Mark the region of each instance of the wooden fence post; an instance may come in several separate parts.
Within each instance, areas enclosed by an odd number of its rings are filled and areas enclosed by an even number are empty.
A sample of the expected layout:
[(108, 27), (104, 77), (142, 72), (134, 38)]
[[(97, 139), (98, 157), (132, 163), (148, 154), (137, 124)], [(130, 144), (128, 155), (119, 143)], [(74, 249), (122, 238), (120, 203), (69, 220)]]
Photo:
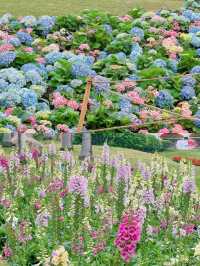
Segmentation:
[(90, 158), (90, 160), (93, 160), (92, 143), (92, 139), (91, 134), (86, 128), (87, 127), (84, 127), (82, 133), (82, 144), (80, 153), (79, 158), (81, 160), (83, 160), (87, 158)]
[(66, 150), (64, 149), (72, 150), (73, 148), (73, 136), (72, 132), (68, 131), (70, 132), (65, 132), (61, 133), (61, 150)]

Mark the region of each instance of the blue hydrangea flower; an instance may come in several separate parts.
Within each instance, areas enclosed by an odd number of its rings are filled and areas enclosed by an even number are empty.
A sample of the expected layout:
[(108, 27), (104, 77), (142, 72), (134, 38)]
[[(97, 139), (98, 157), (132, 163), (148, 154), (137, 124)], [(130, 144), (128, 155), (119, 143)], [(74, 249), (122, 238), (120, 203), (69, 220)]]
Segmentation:
[(173, 59), (170, 59), (168, 63), (169, 66), (171, 70), (175, 73), (177, 72), (178, 68), (178, 64), (177, 60)]
[(199, 47), (196, 51), (198, 56), (200, 57), (200, 49)]
[(103, 51), (102, 50), (99, 54), (98, 59), (99, 60), (105, 59), (108, 55), (107, 52)]
[(115, 55), (119, 61), (126, 61), (126, 54), (123, 52), (118, 52), (120, 53), (116, 53)]
[(41, 102), (41, 103), (36, 104), (36, 107), (37, 111), (49, 111), (50, 109), (49, 105), (45, 102)]
[(59, 85), (56, 90), (61, 92), (72, 93), (73, 93), (74, 89), (68, 85)]
[(139, 37), (141, 39), (145, 38), (144, 37), (144, 30), (141, 28), (137, 27), (133, 27), (130, 32), (131, 35), (135, 37)]
[(111, 35), (112, 33), (112, 26), (108, 24), (104, 24), (103, 26), (106, 32)]
[(62, 51), (63, 58), (68, 60), (69, 59), (75, 56), (74, 55), (71, 51), (64, 51), (63, 53)]
[(13, 38), (11, 38), (8, 42), (13, 45), (13, 46), (18, 47), (21, 45), (21, 40), (20, 42), (19, 38), (15, 37)]
[(191, 10), (187, 9), (183, 11), (183, 16), (186, 17), (189, 21), (194, 22), (192, 21), (200, 20), (200, 13), (197, 13)]
[(22, 22), (25, 26), (26, 27), (33, 27), (37, 25), (37, 19), (33, 16), (24, 16), (21, 21), (21, 24)]
[(81, 63), (76, 63), (72, 65), (72, 75), (76, 78), (80, 77), (84, 77), (91, 76), (91, 77), (95, 75), (95, 71), (91, 70), (91, 69), (88, 65)]
[(38, 20), (38, 29), (42, 31), (42, 34), (46, 36), (52, 29), (55, 24), (56, 17), (55, 19), (55, 17), (47, 16), (41, 16)]
[(172, 95), (166, 90), (161, 90), (160, 92), (159, 90), (159, 94), (156, 97), (155, 102), (156, 106), (160, 107), (161, 108), (171, 108), (173, 105), (174, 100)]
[(116, 112), (114, 116), (118, 119), (120, 120), (125, 119), (129, 119), (130, 123), (132, 121), (136, 121), (134, 120), (138, 118), (134, 115), (135, 114), (124, 112), (126, 111), (118, 111), (120, 112)]
[(22, 103), (25, 108), (31, 107), (36, 105), (38, 101), (37, 99), (37, 95), (34, 91), (28, 90), (30, 91), (26, 91), (22, 96)]
[(53, 64), (57, 61), (63, 58), (63, 54), (60, 52), (55, 51), (51, 52), (45, 55), (46, 62), (49, 64)]
[(198, 66), (193, 67), (190, 72), (192, 74), (200, 74), (200, 65), (196, 65)]
[(8, 87), (9, 83), (3, 79), (0, 79), (0, 92), (5, 91), (6, 91), (7, 87)]
[(154, 66), (162, 68), (166, 68), (167, 66), (167, 64), (165, 60), (161, 59), (156, 59), (153, 63)]
[(196, 48), (200, 48), (200, 37), (196, 36), (198, 35), (192, 34), (191, 33), (192, 38), (191, 39), (191, 44)]
[(96, 59), (92, 56), (91, 56), (77, 55), (79, 56), (74, 56), (69, 59), (68, 61), (72, 64), (85, 64), (91, 67), (93, 64), (95, 60)]
[(24, 87), (26, 84), (25, 76), (24, 76), (23, 72), (16, 70), (18, 69), (12, 68), (6, 68), (8, 69), (3, 69), (5, 70), (4, 75), (5, 73), (5, 80), (6, 78), (9, 82), (14, 84), (19, 87)]
[(9, 52), (1, 52), (0, 55), (0, 66), (2, 67), (6, 67), (10, 65), (12, 63), (13, 63), (16, 57), (16, 53), (15, 52), (11, 52), (11, 51)]
[(47, 139), (53, 139), (56, 135), (56, 134), (55, 130), (54, 130), (50, 128), (49, 127), (48, 131), (44, 132), (44, 137)]
[(26, 72), (34, 70), (35, 71), (36, 71), (42, 76), (46, 78), (48, 77), (47, 72), (47, 70), (45, 66), (41, 64), (37, 64), (37, 65), (33, 63), (26, 63), (28, 64), (24, 64), (21, 68), (22, 71), (26, 73)]
[(195, 26), (191, 26), (189, 29), (189, 33), (195, 34), (199, 32), (200, 32), (200, 27)]
[(200, 111), (199, 109), (195, 115), (195, 119), (196, 118), (194, 122), (196, 126), (200, 128)]
[(21, 42), (22, 43), (26, 45), (31, 45), (32, 41), (33, 43), (33, 38), (32, 37), (29, 33), (23, 32), (19, 32), (21, 31), (17, 32), (17, 36)]
[(187, 86), (194, 87), (196, 83), (196, 79), (194, 77), (187, 75), (183, 77), (182, 78), (182, 82), (184, 86)]
[(11, 132), (16, 132), (16, 127), (15, 127), (12, 125), (8, 124), (4, 127), (10, 129)]
[(7, 24), (9, 23), (11, 18), (12, 18), (12, 15), (8, 13), (6, 14), (5, 14), (1, 17), (0, 18), (0, 25)]
[(49, 73), (55, 71), (56, 67), (51, 65), (47, 65), (46, 68), (47, 73)]
[(195, 93), (195, 91), (192, 87), (188, 86), (184, 86), (181, 91), (181, 96), (183, 100), (189, 100), (196, 96)]
[(9, 107), (13, 107), (21, 103), (21, 98), (17, 91), (13, 89), (14, 90), (10, 90), (6, 92), (1, 93), (0, 96), (0, 106), (5, 108)]
[(132, 105), (130, 101), (128, 99), (122, 98), (119, 103), (119, 106), (122, 112), (123, 111), (129, 113), (130, 113), (132, 109)]
[(27, 82), (30, 82), (34, 85), (39, 85), (43, 83), (43, 82), (42, 78), (38, 72), (34, 70), (29, 70), (31, 71), (27, 71), (25, 74), (25, 77)]
[(130, 60), (134, 62), (135, 62), (140, 55), (142, 55), (143, 51), (143, 50), (138, 43), (134, 43), (132, 46), (132, 50), (130, 56)]
[(81, 86), (83, 84), (82, 80), (78, 79), (74, 79), (72, 80), (71, 80), (70, 84), (72, 88), (76, 88)]
[(135, 74), (131, 74), (133, 75), (128, 76), (127, 80), (131, 80), (135, 81), (139, 80), (139, 77)]
[(96, 93), (100, 94), (101, 93), (105, 93), (109, 92), (110, 86), (109, 80), (106, 78), (102, 76), (98, 75), (94, 77), (92, 83), (95, 88)]

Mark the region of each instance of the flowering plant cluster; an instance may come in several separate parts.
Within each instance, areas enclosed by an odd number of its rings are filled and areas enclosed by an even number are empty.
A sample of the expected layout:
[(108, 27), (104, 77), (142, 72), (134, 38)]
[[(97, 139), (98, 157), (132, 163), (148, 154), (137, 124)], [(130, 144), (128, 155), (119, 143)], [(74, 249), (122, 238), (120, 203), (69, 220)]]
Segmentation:
[[(3, 15), (0, 20), (0, 110), (4, 115), (8, 108), (13, 108), (13, 114), (32, 127), (34, 122), (35, 126), (43, 127), (45, 121), (46, 131), (54, 130), (58, 124), (66, 124), (70, 127), (77, 126), (74, 117), (79, 116), (85, 87), (88, 76), (93, 79), (88, 111), (87, 121), (90, 128), (96, 128), (130, 124), (136, 121), (142, 131), (148, 130), (144, 123), (154, 121), (154, 117), (148, 116), (147, 120), (138, 120), (143, 112), (147, 111), (143, 104), (147, 104), (164, 109), (169, 109), (184, 116), (180, 123), (184, 129), (191, 131), (199, 131), (200, 125), (199, 107), (200, 43), (200, 17), (198, 1), (187, 0), (184, 8), (174, 12), (165, 9), (157, 12), (146, 12), (139, 10), (133, 10), (124, 16), (115, 16), (99, 11), (85, 11), (79, 16), (63, 16), (59, 17), (43, 16), (37, 18), (33, 16), (27, 16), (16, 18), (9, 14)], [(166, 127), (170, 130), (173, 125), (162, 123), (158, 125), (149, 126), (148, 131), (154, 132)], [(12, 123), (0, 120), (0, 128), (4, 128), (4, 124), (12, 131)], [(122, 98), (120, 94), (125, 95), (128, 99)], [(41, 114), (47, 118), (41, 120)], [(190, 120), (191, 116), (195, 117), (194, 121)]]
[(153, 265), (198, 265), (200, 261), (199, 243), (200, 225), (200, 203), (195, 178), (195, 168), (182, 160), (179, 165), (157, 155), (146, 163), (139, 161), (132, 165), (121, 154), (113, 156), (110, 152), (108, 145), (104, 145), (101, 157), (95, 158), (93, 162), (86, 160), (81, 162), (76, 160), (71, 152), (58, 151), (53, 143), (42, 152), (35, 149), (19, 154), (13, 152), (9, 155), (0, 154), (0, 178), (1, 182), (0, 193), (0, 230), (1, 234), (0, 251), (0, 262), (4, 265), (61, 265), (65, 266), (74, 265)]
[(199, 166), (200, 166), (200, 160), (196, 158), (189, 157), (187, 158), (183, 158), (180, 156), (174, 156), (172, 159), (177, 162), (180, 162), (182, 160), (191, 161), (192, 163), (192, 165)]

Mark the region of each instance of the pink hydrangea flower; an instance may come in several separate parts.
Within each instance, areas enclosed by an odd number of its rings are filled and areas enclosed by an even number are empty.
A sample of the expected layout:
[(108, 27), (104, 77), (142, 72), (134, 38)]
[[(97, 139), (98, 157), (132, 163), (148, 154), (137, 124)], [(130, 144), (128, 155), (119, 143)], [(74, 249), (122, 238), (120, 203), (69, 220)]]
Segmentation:
[(157, 120), (161, 119), (161, 113), (158, 111), (154, 111), (156, 110), (150, 112), (150, 116), (155, 120)]
[(33, 31), (33, 29), (31, 28), (26, 28), (27, 33), (31, 34)]
[(4, 113), (7, 117), (8, 116), (12, 114), (13, 110), (13, 109), (14, 108), (10, 107), (8, 108), (4, 111)]
[(15, 49), (13, 45), (7, 43), (5, 44), (0, 45), (0, 52), (5, 52), (10, 51)]
[(148, 118), (149, 112), (146, 110), (142, 110), (142, 112), (141, 110), (139, 114), (140, 118), (140, 119), (145, 120)]
[(58, 126), (57, 124), (57, 129), (62, 132), (66, 132), (65, 133), (69, 131), (69, 130), (68, 126), (67, 126), (63, 124), (59, 124)]
[(53, 95), (53, 100), (52, 102), (55, 108), (59, 108), (64, 106), (67, 105), (68, 101), (65, 97), (62, 96), (59, 92), (55, 92)]
[(128, 97), (130, 97), (130, 99), (131, 99), (133, 103), (138, 104), (144, 104), (144, 99), (140, 97), (137, 91), (133, 91), (128, 93)]
[(68, 106), (74, 110), (78, 110), (79, 108), (79, 104), (74, 100), (68, 100), (67, 102), (67, 106)]
[(84, 43), (85, 44), (81, 44), (79, 47), (79, 49), (82, 51), (86, 51), (84, 50), (89, 51), (90, 50), (90, 46), (89, 45)]
[(175, 134), (184, 135), (188, 132), (187, 131), (183, 129), (183, 127), (179, 124), (175, 124), (173, 128), (172, 129), (172, 133)]
[(117, 84), (116, 86), (116, 90), (119, 92), (123, 92), (127, 89), (126, 88), (123, 84)]
[(45, 64), (46, 62), (45, 58), (41, 57), (37, 57), (39, 58), (36, 58), (36, 62), (40, 64)]
[(30, 53), (33, 52), (33, 48), (31, 47), (25, 47), (23, 50), (26, 52)]
[(128, 15), (124, 15), (126, 16), (120, 16), (119, 19), (120, 20), (124, 22), (127, 22), (132, 20), (132, 17)]
[(167, 134), (171, 133), (170, 132), (167, 128), (163, 128), (159, 130), (158, 134), (161, 136)]

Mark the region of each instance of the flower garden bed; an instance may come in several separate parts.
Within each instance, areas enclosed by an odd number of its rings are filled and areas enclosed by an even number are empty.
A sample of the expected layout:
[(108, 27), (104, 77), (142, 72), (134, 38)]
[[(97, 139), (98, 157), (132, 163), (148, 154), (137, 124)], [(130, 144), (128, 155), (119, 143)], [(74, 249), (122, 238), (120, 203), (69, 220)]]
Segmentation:
[(172, 159), (177, 162), (180, 162), (182, 160), (190, 161), (192, 164), (192, 165), (196, 166), (200, 166), (200, 159), (188, 157), (189, 158), (185, 158), (180, 156), (174, 156)]
[[(177, 137), (200, 132), (200, 8), (198, 1), (185, 1), (186, 7), (177, 11), (163, 10), (156, 12), (145, 12), (139, 9), (132, 9), (127, 16), (115, 16), (99, 11), (85, 11), (79, 16), (72, 15), (55, 17), (47, 16), (38, 17), (28, 16), (16, 18), (8, 14), (0, 17), (0, 136), (15, 135), (18, 131), (18, 152), (9, 151), (0, 155), (0, 264), (16, 266), (70, 266), (134, 265), (143, 266), (200, 265), (200, 206), (198, 180), (195, 172), (200, 164), (200, 159), (189, 158), (185, 161), (180, 157), (173, 158), (178, 164), (159, 156), (140, 152), (130, 154), (131, 164), (121, 155), (111, 154), (108, 145), (104, 144), (101, 158), (96, 151), (93, 158), (81, 161), (74, 158), (73, 153), (59, 150), (54, 140), (49, 146), (45, 144), (41, 149), (32, 145), (29, 151), (21, 149), (22, 137), (28, 132), (44, 139), (56, 139), (57, 133), (75, 132), (79, 120), (85, 87), (90, 76), (92, 85), (85, 122), (86, 127), (94, 131), (115, 127), (116, 132), (94, 132), (93, 144), (102, 144), (106, 141), (111, 145), (138, 149), (149, 152), (162, 151), (168, 144), (167, 137), (170, 133)], [(163, 140), (150, 136), (149, 132), (158, 134)], [(122, 132), (118, 126), (131, 128)], [(76, 135), (75, 142), (80, 144), (80, 138)], [(86, 145), (90, 142), (90, 138), (86, 139), (84, 135)]]
[(162, 157), (156, 156), (146, 164), (141, 161), (132, 166), (125, 159), (122, 155), (111, 156), (108, 145), (104, 145), (102, 156), (93, 162), (85, 161), (81, 163), (75, 160), (70, 152), (59, 152), (51, 145), (48, 151), (41, 155), (36, 149), (20, 155), (10, 153), (9, 157), (0, 156), (1, 199), (0, 204), (1, 238), (0, 247), (2, 253), (1, 261), (6, 265), (120, 265), (151, 265), (153, 260), (154, 265), (172, 265), (174, 261), (182, 265), (199, 265), (199, 248), (200, 204), (195, 180), (194, 169), (186, 164), (174, 165)]

